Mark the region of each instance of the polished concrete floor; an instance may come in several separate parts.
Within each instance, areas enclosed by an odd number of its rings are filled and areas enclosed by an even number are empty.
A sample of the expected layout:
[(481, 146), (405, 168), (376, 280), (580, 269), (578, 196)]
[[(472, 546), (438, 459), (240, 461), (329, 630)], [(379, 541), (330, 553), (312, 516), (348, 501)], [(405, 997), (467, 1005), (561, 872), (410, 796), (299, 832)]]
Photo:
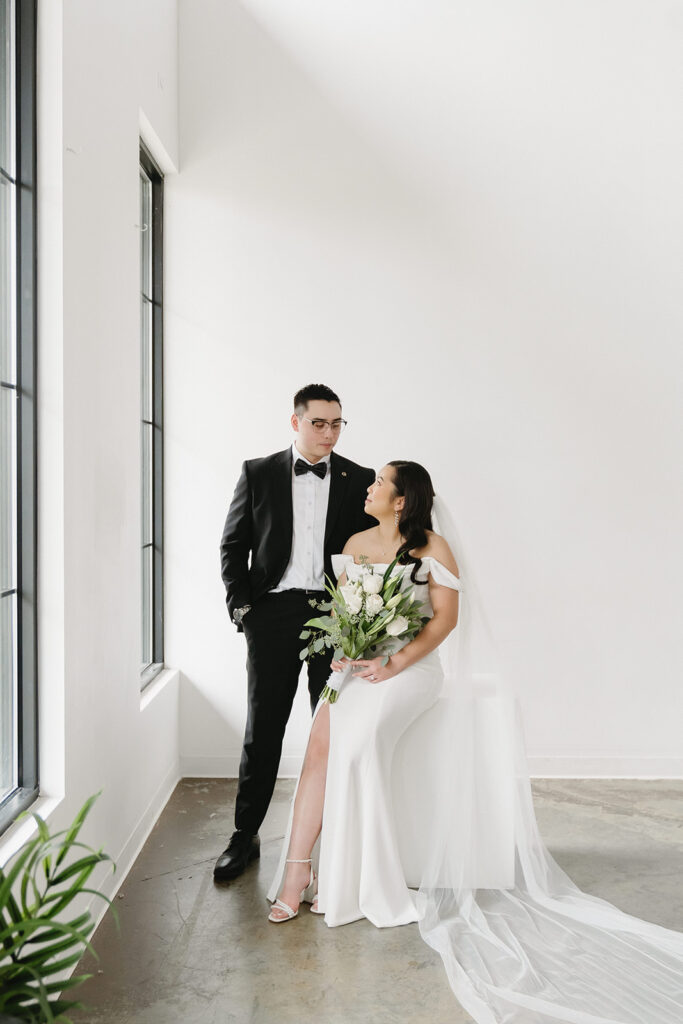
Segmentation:
[[(93, 937), (100, 962), (87, 955), (77, 969), (95, 973), (77, 992), (89, 1010), (73, 1015), (74, 1021), (113, 1024), (395, 1024), (465, 1024), (471, 1019), (454, 1000), (436, 954), (421, 941), (417, 925), (379, 931), (364, 920), (332, 930), (305, 908), (300, 917), (279, 927), (268, 923), (265, 894), (274, 871), (294, 782), (280, 781), (261, 833), (262, 857), (236, 882), (216, 886), (212, 878), (213, 864), (231, 832), (235, 782), (226, 780), (185, 780), (180, 783), (115, 900), (119, 918), (118, 930), (109, 911)], [(532, 784), (540, 831), (555, 858), (581, 888), (611, 901), (626, 912), (683, 931), (683, 781), (581, 780), (537, 780)]]

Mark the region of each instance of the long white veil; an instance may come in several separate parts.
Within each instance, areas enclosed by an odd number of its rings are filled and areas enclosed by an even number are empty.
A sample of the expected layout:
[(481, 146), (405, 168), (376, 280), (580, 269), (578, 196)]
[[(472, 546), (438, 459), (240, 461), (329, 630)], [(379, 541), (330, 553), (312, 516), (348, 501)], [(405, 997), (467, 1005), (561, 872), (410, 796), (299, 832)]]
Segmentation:
[(640, 920), (579, 889), (553, 859), (540, 836), (534, 812), (519, 705), (499, 665), (471, 572), (450, 514), (438, 497), (434, 502), (435, 530), (447, 539), (459, 565), (462, 583), (459, 625), (442, 649), (446, 676), (445, 693), (433, 722), (438, 722), (435, 747), (439, 752), (430, 807), (438, 807), (437, 821), (429, 821), (430, 850), (418, 894), (421, 936), (441, 955), (455, 996), (478, 1024), (683, 1024), (683, 934)]

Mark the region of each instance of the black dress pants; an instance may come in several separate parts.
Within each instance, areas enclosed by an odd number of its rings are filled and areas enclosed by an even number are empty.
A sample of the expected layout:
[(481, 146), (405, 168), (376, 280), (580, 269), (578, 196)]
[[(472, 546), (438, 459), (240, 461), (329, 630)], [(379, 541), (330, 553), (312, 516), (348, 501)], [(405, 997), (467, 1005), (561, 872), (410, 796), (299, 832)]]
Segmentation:
[[(302, 665), (300, 652), (305, 643), (299, 636), (305, 622), (317, 613), (308, 601), (323, 598), (326, 594), (298, 591), (286, 591), (278, 593), (268, 593), (256, 603), (242, 621), (247, 643), (248, 711), (240, 768), (235, 813), (235, 827), (250, 834), (256, 834), (264, 818), (272, 796), (280, 760), (283, 738), (297, 688)], [(307, 664), (311, 710), (315, 710), (319, 696), (329, 676), (332, 652), (326, 648), (321, 654), (314, 656)]]

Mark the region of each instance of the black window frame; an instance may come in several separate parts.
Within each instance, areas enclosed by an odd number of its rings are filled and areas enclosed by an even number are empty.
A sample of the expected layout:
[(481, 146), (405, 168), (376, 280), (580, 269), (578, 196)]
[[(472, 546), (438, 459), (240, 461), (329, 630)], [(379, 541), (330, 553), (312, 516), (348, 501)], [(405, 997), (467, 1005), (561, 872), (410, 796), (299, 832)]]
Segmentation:
[[(39, 792), (38, 731), (37, 568), (37, 497), (38, 491), (36, 445), (37, 431), (36, 385), (37, 273), (37, 135), (36, 112), (36, 47), (37, 0), (16, 0), (14, 9), (16, 138), (15, 143), (16, 180), (2, 167), (0, 173), (15, 186), (16, 220), (16, 384), (2, 381), (2, 386), (15, 388), (17, 397), (16, 460), (17, 474), (16, 535), (17, 725), (17, 787), (0, 803), (0, 833), (6, 830), (20, 812), (35, 800)], [(15, 592), (6, 591), (3, 598)]]
[(164, 633), (163, 514), (163, 198), (164, 180), (162, 172), (144, 142), (140, 139), (139, 162), (152, 183), (152, 295), (148, 297), (152, 306), (152, 420), (141, 420), (152, 425), (152, 542), (142, 546), (142, 551), (150, 545), (153, 550), (152, 595), (152, 662), (141, 667), (141, 689), (145, 688), (164, 667)]

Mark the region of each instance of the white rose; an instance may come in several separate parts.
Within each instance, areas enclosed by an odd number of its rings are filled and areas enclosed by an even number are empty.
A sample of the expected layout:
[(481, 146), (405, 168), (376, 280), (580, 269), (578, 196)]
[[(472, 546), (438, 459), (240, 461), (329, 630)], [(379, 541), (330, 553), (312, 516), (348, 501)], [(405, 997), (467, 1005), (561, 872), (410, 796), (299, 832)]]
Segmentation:
[(349, 611), (353, 614), (358, 614), (362, 608), (362, 595), (356, 587), (352, 585), (346, 585), (340, 589), (346, 605)]
[(372, 619), (382, 610), (384, 603), (382, 597), (377, 593), (371, 593), (366, 599), (366, 612)]
[(383, 583), (383, 577), (373, 573), (364, 577), (363, 582), (363, 588), (366, 594), (377, 595), (380, 593)]
[(404, 616), (399, 615), (389, 622), (386, 628), (386, 632), (391, 636), (398, 637), (409, 627), (409, 621)]

